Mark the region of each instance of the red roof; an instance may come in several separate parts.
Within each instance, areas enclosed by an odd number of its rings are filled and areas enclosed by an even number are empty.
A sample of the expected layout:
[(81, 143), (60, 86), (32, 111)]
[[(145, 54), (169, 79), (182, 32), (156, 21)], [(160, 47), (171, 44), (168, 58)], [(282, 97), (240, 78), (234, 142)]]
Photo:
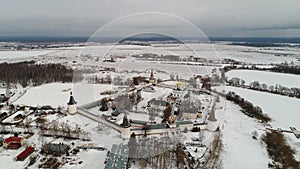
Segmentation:
[(23, 160), (28, 156), (34, 151), (34, 147), (30, 146), (28, 147), (24, 150), (24, 151), (20, 153), (17, 157), (18, 160)]
[(4, 143), (5, 141), (5, 143), (16, 142), (20, 143), (22, 139), (23, 138), (17, 137), (10, 137), (6, 139), (5, 139)]

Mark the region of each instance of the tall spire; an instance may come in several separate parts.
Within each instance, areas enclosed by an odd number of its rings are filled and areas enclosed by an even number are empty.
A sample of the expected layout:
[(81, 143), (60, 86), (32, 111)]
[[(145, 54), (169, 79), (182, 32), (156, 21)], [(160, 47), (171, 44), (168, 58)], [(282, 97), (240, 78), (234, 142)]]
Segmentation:
[(208, 120), (213, 122), (218, 120), (215, 118), (215, 103), (212, 107), (211, 112), (207, 120)]
[(66, 104), (70, 105), (74, 105), (77, 104), (77, 103), (74, 98), (72, 94), (72, 92), (70, 92), (70, 98), (68, 103)]
[(153, 69), (151, 69), (150, 79), (154, 79)]
[(123, 121), (121, 125), (122, 127), (127, 128), (131, 126), (129, 122), (126, 114), (125, 114), (123, 118)]
[(151, 75), (150, 73), (149, 83), (155, 83), (154, 72), (153, 74), (153, 69), (151, 69)]
[(218, 94), (216, 97), (216, 101), (215, 99), (216, 102), (220, 102), (220, 99)]

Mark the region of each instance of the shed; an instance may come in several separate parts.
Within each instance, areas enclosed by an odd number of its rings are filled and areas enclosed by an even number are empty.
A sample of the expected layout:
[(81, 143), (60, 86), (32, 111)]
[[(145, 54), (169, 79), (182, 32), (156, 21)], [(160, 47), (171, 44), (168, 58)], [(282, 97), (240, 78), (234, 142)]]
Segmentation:
[(18, 159), (16, 160), (22, 161), (27, 158), (30, 154), (34, 152), (34, 147), (30, 146), (28, 147), (23, 151), (16, 157)]

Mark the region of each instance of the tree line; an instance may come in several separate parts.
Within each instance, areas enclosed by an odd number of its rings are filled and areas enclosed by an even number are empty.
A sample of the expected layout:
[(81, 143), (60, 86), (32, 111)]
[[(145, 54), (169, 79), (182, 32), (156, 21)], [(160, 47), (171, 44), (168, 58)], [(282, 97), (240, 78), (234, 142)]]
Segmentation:
[(285, 169), (289, 168), (294, 169), (299, 168), (300, 164), (300, 162), (296, 160), (294, 156), (296, 153), (296, 151), (290, 147), (287, 141), (282, 133), (275, 131), (270, 131), (272, 132), (267, 132), (265, 133), (267, 134), (263, 135), (262, 140), (266, 143), (267, 149), (269, 155), (272, 159), (273, 161), (268, 163), (268, 167), (270, 168), (279, 169)]
[(72, 69), (60, 64), (49, 63), (47, 64), (38, 64), (34, 61), (26, 61), (22, 62), (14, 63), (9, 63), (5, 62), (0, 64), (0, 81), (4, 82), (7, 84), (12, 84), (10, 83), (16, 84), (18, 83), (25, 87), (29, 85), (37, 86), (45, 83), (58, 82), (72, 82), (73, 76), (73, 71)]
[(267, 84), (263, 83), (261, 83), (258, 81), (251, 82), (248, 86), (246, 85), (245, 84), (245, 80), (241, 79), (237, 77), (234, 77), (230, 79), (226, 79), (226, 83), (227, 81), (228, 85), (238, 87), (245, 87), (254, 90), (260, 91), (267, 92), (275, 94), (285, 95), (286, 96), (300, 98), (300, 88), (298, 88), (294, 87), (290, 88), (277, 84), (275, 86), (273, 85), (268, 86)]
[(262, 121), (262, 122), (266, 123), (271, 121), (271, 118), (265, 114), (263, 114), (261, 107), (255, 106), (250, 102), (244, 99), (235, 93), (233, 92), (228, 92), (226, 95), (226, 99), (233, 102), (237, 104), (242, 108), (242, 112), (246, 115), (250, 117), (255, 118)]
[(284, 73), (300, 75), (300, 66), (294, 65), (288, 65), (287, 63), (283, 63), (280, 65), (275, 65), (275, 66), (270, 68), (262, 67), (258, 67), (254, 65), (250, 66), (247, 66), (243, 65), (239, 66), (234, 64), (233, 65), (225, 66), (223, 69), (225, 73), (231, 70), (243, 69), (244, 70), (251, 70), (268, 71), (282, 73)]

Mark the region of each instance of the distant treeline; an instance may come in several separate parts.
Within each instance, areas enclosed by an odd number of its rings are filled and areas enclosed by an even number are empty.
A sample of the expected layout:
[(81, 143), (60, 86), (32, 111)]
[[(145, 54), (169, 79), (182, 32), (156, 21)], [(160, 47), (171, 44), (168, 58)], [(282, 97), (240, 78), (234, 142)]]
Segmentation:
[(15, 83), (13, 84), (19, 83), (24, 87), (31, 85), (36, 86), (40, 85), (44, 83), (59, 82), (72, 82), (73, 76), (73, 70), (64, 66), (60, 64), (36, 64), (35, 61), (24, 61), (26, 62), (10, 63), (1, 63), (0, 66), (0, 81), (7, 83), (5, 84)]
[(299, 47), (299, 45), (291, 45), (287, 43), (283, 44), (284, 43), (280, 43), (264, 42), (232, 42), (234, 43), (230, 43), (229, 45), (240, 46), (257, 47)]
[(254, 65), (249, 67), (249, 66), (242, 67), (234, 65), (226, 66), (223, 68), (225, 72), (227, 72), (231, 70), (237, 69), (252, 70), (270, 71), (273, 72), (286, 73), (300, 75), (300, 66), (292, 66), (286, 65), (282, 64), (284, 65), (279, 65), (269, 68), (257, 67)]
[(274, 72), (287, 73), (295, 74), (300, 75), (300, 67), (298, 66), (277, 66), (269, 69)]

